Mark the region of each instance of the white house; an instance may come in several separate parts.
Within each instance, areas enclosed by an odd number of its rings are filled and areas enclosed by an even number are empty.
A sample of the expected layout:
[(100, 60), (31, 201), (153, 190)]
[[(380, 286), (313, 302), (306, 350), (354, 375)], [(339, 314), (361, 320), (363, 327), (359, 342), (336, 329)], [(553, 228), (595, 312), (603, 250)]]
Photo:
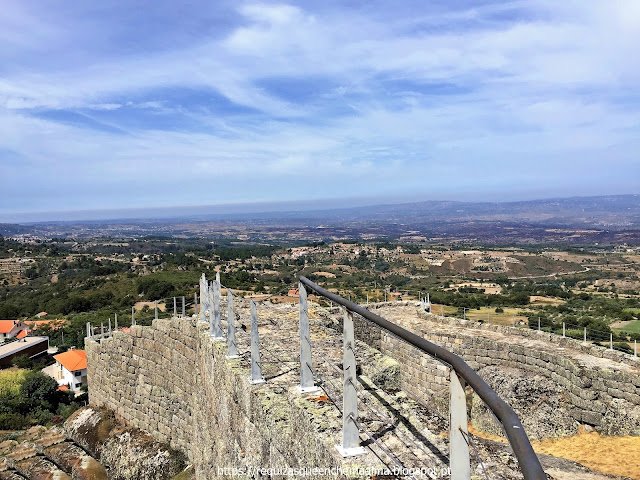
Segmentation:
[(66, 386), (73, 391), (78, 391), (82, 385), (87, 382), (87, 369), (86, 352), (83, 350), (77, 350), (74, 348), (66, 352), (54, 356), (56, 363), (55, 378), (60, 386)]
[[(18, 337), (22, 331), (26, 331), (29, 327), (17, 320), (0, 320), (0, 342), (3, 342), (7, 339), (11, 338)], [(23, 333), (19, 338), (26, 336)]]

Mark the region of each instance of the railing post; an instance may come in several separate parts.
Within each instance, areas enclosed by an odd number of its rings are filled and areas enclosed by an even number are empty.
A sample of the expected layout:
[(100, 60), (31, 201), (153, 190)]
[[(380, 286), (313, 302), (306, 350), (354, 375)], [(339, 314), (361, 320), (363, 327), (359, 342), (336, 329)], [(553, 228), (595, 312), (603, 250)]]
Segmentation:
[(104, 324), (105, 323), (101, 322), (101, 339), (100, 339), (101, 341), (104, 337)]
[(235, 315), (233, 307), (233, 297), (231, 289), (227, 287), (227, 342), (228, 350), (226, 358), (230, 359), (239, 358), (236, 342), (235, 329)]
[(563, 330), (562, 337), (564, 338), (566, 337), (565, 322), (563, 322), (562, 327), (563, 325)]
[(458, 377), (457, 373), (452, 369), (450, 369), (450, 403), (449, 407), (450, 413), (450, 423), (449, 427), (450, 447), (449, 458), (450, 464), (451, 480), (470, 480), (470, 463), (469, 446), (466, 438), (468, 434), (467, 412), (466, 397), (464, 389), (464, 381)]
[(115, 322), (114, 329), (116, 331), (118, 331), (118, 320), (117, 313), (114, 313), (115, 320), (113, 321)]
[(313, 375), (311, 368), (312, 364), (312, 359), (308, 311), (307, 293), (303, 284), (299, 283), (298, 289), (299, 293), (299, 323), (300, 345), (300, 384), (297, 388), (299, 393), (306, 394), (319, 392), (321, 388), (315, 387)]
[(542, 331), (541, 330), (541, 321), (539, 316), (538, 318), (538, 332)]
[(177, 301), (175, 295), (173, 298), (173, 316), (174, 318), (177, 317)]
[(356, 373), (355, 342), (354, 334), (353, 317), (352, 313), (343, 307), (343, 367), (344, 373), (343, 396), (343, 437), (341, 445), (336, 445), (336, 448), (343, 457), (348, 457), (366, 453), (366, 450), (360, 446), (359, 429), (357, 425), (358, 413), (357, 404)]
[(197, 318), (198, 312), (198, 296), (197, 292), (194, 292), (194, 314)]
[(112, 336), (112, 329), (111, 320), (109, 317), (108, 322), (108, 333), (110, 339)]
[(588, 328), (584, 327), (584, 342), (586, 345), (587, 341), (587, 329)]
[(186, 312), (186, 303), (185, 296), (182, 296), (182, 318), (185, 318)]
[(221, 292), (221, 286), (219, 274), (217, 271), (216, 275), (216, 279), (213, 283), (212, 289), (213, 297), (213, 310), (211, 318), (210, 329), (210, 337), (216, 340), (224, 340), (224, 337), (222, 333), (221, 322), (220, 302)]
[(157, 319), (158, 319), (158, 302), (159, 301), (155, 300), (154, 309), (154, 318)]
[(255, 301), (251, 300), (251, 368), (251, 376), (249, 381), (251, 385), (266, 383), (261, 373), (261, 367), (260, 352), (258, 328), (258, 321)]
[(194, 305), (196, 316), (199, 312), (200, 315), (199, 318), (200, 322), (205, 322), (205, 312), (204, 303), (206, 300), (204, 299), (208, 297), (207, 287), (208, 289), (208, 283), (207, 285), (205, 274), (203, 273), (200, 279), (200, 302), (201, 302), (199, 310), (198, 309), (197, 292), (195, 299), (195, 307)]
[(135, 326), (136, 325), (135, 314), (135, 307), (132, 306), (131, 317), (131, 326)]
[(638, 358), (637, 357), (637, 340), (634, 340), (634, 357)]
[(86, 329), (87, 333), (86, 337), (89, 338), (93, 337), (92, 336), (91, 327), (90, 322), (87, 322), (86, 325)]
[(613, 350), (613, 346), (612, 333), (610, 333), (610, 350)]

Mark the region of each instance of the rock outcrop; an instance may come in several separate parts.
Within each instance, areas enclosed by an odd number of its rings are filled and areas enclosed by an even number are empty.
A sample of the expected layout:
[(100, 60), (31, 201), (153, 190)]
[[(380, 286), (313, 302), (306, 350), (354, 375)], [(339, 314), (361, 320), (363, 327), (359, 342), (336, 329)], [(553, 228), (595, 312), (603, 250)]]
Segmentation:
[(130, 480), (137, 479), (160, 480), (170, 480), (185, 470), (186, 457), (182, 453), (156, 441), (147, 434), (138, 429), (126, 425), (116, 419), (114, 413), (106, 409), (89, 406), (79, 410), (70, 417), (65, 424), (65, 434), (101, 461), (99, 462), (108, 468), (109, 480)]

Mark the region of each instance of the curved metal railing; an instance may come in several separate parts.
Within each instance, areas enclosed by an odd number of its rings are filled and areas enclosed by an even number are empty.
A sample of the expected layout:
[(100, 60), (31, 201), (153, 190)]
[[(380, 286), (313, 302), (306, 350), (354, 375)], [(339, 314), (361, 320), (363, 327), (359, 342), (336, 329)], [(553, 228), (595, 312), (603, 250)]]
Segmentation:
[(449, 367), (474, 390), (501, 423), (526, 480), (543, 480), (547, 478), (518, 417), (511, 407), (503, 400), (497, 394), (463, 359), (449, 351), (367, 310), (359, 305), (330, 292), (303, 276), (299, 276), (299, 280), (301, 284), (309, 288), (318, 294), (344, 307), (349, 311), (359, 315), (375, 324)]

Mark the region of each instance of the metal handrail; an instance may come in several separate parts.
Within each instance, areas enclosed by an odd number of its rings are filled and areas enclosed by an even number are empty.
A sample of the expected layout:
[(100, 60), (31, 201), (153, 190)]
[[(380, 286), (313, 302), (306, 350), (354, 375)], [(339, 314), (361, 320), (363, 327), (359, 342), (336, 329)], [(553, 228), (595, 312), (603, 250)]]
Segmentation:
[(479, 396), (502, 424), (509, 442), (521, 468), (525, 480), (546, 480), (547, 477), (533, 449), (519, 418), (513, 410), (463, 359), (449, 351), (371, 312), (357, 304), (343, 298), (326, 290), (303, 276), (299, 276), (299, 280), (318, 294), (343, 306), (348, 310), (361, 316), (398, 337), (439, 361), (451, 367)]

